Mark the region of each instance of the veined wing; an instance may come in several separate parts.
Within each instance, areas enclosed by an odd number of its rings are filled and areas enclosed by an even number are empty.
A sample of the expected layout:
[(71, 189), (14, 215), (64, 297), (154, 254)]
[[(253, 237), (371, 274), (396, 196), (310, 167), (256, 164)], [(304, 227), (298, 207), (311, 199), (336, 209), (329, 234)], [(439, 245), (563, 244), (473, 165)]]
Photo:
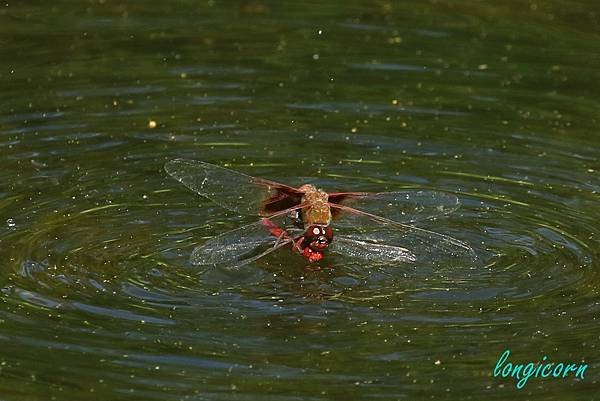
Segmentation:
[(376, 239), (369, 238), (355, 239), (337, 235), (329, 247), (329, 251), (335, 253), (352, 257), (352, 258), (365, 260), (371, 263), (395, 263), (399, 262), (408, 263), (416, 262), (416, 256), (409, 250), (400, 246), (377, 243)]
[(272, 218), (264, 218), (254, 223), (220, 234), (194, 249), (191, 256), (191, 263), (196, 266), (207, 268), (212, 267), (221, 267), (236, 268), (252, 262), (292, 242), (293, 238), (291, 233), (282, 228), (286, 213), (280, 213)]
[(459, 200), (455, 195), (438, 191), (420, 190), (407, 190), (403, 191), (374, 193), (359, 192), (333, 193), (328, 196), (331, 203), (347, 206), (372, 214), (385, 217), (391, 220), (399, 222), (408, 223), (430, 219), (449, 214), (459, 208)]
[(358, 210), (346, 206), (331, 204), (331, 207), (340, 211), (340, 216), (335, 225), (336, 232), (339, 233), (340, 244), (336, 245), (339, 236), (335, 237), (330, 247), (331, 251), (348, 254), (367, 260), (382, 262), (408, 262), (432, 264), (439, 264), (450, 259), (456, 261), (472, 262), (477, 258), (472, 248), (466, 243), (452, 237), (398, 222)]
[(181, 159), (176, 159), (166, 163), (164, 167), (167, 173), (198, 194), (205, 197), (227, 209), (246, 215), (271, 215), (279, 211), (293, 207), (301, 201), (302, 193), (295, 188), (271, 181), (253, 177), (228, 169), (205, 162)]

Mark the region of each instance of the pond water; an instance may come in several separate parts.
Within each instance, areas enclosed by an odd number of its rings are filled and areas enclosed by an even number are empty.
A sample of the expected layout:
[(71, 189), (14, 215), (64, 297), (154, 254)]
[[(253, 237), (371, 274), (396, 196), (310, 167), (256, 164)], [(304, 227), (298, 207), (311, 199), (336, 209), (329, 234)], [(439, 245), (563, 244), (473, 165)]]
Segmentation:
[[(450, 1), (211, 1), (129, 2), (101, 0), (80, 2), (7, 1), (0, 7), (0, 399), (6, 400), (195, 400), (524, 399), (597, 400), (600, 360), (600, 240), (597, 226), (600, 213), (600, 35), (600, 8), (595, 1), (502, 2)], [(256, 220), (231, 213), (194, 194), (164, 173), (163, 164), (174, 157), (200, 160), (294, 185), (309, 181), (326, 189), (380, 191), (423, 189), (456, 193), (462, 206), (450, 216), (417, 224), (471, 243), (478, 261), (465, 264), (378, 266), (341, 257), (328, 258), (316, 269), (289, 252), (277, 252), (240, 270), (214, 269), (200, 275), (188, 261), (192, 250), (210, 237)], [(494, 377), (493, 368), (504, 349), (510, 349), (512, 362), (554, 361), (589, 364), (584, 380), (531, 378), (521, 391), (513, 378)]]

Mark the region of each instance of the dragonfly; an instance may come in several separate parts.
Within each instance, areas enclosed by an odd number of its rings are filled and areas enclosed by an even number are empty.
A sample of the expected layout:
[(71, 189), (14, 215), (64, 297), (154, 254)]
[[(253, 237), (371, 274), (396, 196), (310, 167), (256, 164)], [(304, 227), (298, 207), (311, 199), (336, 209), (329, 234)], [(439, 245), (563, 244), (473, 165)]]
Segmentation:
[(283, 247), (289, 247), (310, 262), (319, 262), (328, 253), (343, 255), (370, 263), (434, 263), (441, 259), (449, 257), (472, 261), (477, 257), (469, 244), (450, 236), (417, 227), (414, 223), (447, 215), (459, 207), (459, 200), (454, 194), (428, 190), (406, 190), (391, 192), (326, 192), (309, 183), (296, 187), (252, 176), (202, 161), (175, 159), (164, 164), (166, 172), (191, 190), (230, 211), (243, 215), (260, 217), (257, 221), (215, 236), (192, 251), (191, 263), (197, 266), (234, 268), (249, 264)]

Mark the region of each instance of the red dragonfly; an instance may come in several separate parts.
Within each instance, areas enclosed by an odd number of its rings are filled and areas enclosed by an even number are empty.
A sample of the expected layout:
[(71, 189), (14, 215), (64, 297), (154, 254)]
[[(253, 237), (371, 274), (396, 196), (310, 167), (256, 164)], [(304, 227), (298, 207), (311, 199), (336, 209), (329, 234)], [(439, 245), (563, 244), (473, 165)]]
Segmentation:
[[(341, 192), (327, 193), (307, 183), (297, 188), (260, 178), (253, 177), (215, 165), (199, 161), (177, 159), (166, 163), (165, 171), (195, 192), (227, 209), (243, 215), (257, 215), (261, 217), (257, 222), (220, 234), (193, 250), (191, 260), (193, 265), (238, 267), (254, 261), (278, 249), (288, 245), (311, 262), (320, 261), (324, 256), (326, 251), (346, 255), (373, 263), (396, 263), (433, 262), (448, 256), (475, 260), (475, 254), (469, 245), (452, 237), (416, 227), (410, 224), (417, 221), (436, 218), (456, 210), (459, 206), (458, 197), (443, 192), (416, 190), (377, 193), (361, 192)], [(336, 233), (335, 239), (331, 222), (335, 222)]]

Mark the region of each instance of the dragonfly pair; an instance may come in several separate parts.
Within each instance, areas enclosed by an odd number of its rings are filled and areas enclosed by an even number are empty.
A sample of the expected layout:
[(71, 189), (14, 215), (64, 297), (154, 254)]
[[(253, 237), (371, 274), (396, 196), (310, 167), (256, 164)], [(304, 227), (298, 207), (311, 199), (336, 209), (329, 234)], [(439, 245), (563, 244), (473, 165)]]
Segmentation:
[(216, 236), (193, 250), (191, 261), (193, 265), (238, 267), (254, 261), (280, 248), (288, 246), (312, 262), (321, 260), (327, 252), (345, 255), (373, 263), (391, 263), (434, 262), (441, 258), (450, 257), (474, 259), (474, 252), (469, 245), (452, 237), (413, 226), (412, 223), (445, 215), (457, 209), (459, 205), (457, 196), (443, 192), (415, 190), (376, 193), (362, 192), (343, 192), (327, 193), (307, 183), (298, 188), (259, 178), (253, 177), (228, 169), (200, 161), (178, 159), (166, 163), (165, 170), (176, 179), (195, 192), (227, 209), (243, 215), (261, 216), (258, 221)]

